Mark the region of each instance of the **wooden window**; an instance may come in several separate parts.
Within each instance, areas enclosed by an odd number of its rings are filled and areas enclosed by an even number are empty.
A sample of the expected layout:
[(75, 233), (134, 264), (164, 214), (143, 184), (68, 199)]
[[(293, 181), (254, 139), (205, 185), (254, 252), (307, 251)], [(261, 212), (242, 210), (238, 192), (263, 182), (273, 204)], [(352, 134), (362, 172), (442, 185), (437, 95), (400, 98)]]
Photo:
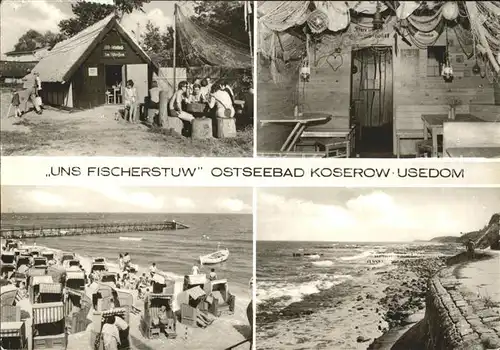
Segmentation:
[(446, 48), (445, 46), (431, 46), (427, 48), (427, 77), (437, 77), (441, 75), (442, 69), (445, 62)]

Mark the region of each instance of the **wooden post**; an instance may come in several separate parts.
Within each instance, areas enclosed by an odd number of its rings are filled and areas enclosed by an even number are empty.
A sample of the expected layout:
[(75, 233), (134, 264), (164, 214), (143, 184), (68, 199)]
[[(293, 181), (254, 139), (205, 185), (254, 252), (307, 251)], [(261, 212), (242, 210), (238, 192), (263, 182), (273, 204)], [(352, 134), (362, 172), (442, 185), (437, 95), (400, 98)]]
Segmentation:
[(174, 13), (173, 32), (173, 89), (175, 92), (177, 88), (176, 83), (176, 46), (177, 42), (176, 37), (176, 30), (177, 10), (177, 4), (175, 1), (174, 6)]
[(159, 92), (159, 118), (158, 122), (160, 125), (158, 126), (164, 127), (166, 124), (166, 119), (168, 116), (168, 109), (169, 99), (168, 92), (163, 90)]

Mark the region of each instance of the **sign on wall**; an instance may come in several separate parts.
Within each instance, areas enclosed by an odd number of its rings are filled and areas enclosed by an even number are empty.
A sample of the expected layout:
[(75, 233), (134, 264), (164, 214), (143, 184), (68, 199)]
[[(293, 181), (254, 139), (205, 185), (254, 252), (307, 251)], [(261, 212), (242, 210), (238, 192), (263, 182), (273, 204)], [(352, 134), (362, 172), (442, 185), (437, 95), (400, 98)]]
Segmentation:
[(125, 50), (125, 46), (121, 44), (117, 44), (119, 45), (104, 45), (103, 48), (103, 56), (106, 58), (122, 58), (126, 56)]
[(88, 76), (89, 76), (93, 77), (98, 76), (98, 68), (96, 67), (89, 67), (88, 70)]

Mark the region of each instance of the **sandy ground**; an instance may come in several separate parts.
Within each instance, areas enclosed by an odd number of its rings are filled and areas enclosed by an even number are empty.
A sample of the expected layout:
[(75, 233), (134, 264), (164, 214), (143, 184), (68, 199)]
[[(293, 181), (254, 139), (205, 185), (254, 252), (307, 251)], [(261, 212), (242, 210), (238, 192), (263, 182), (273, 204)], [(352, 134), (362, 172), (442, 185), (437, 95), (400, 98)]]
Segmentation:
[[(135, 300), (135, 306), (142, 311), (137, 314), (130, 314), (130, 334), (132, 349), (144, 350), (161, 349), (167, 348), (192, 350), (213, 349), (225, 349), (238, 343), (248, 338), (250, 333), (250, 328), (246, 314), (246, 309), (251, 299), (248, 291), (244, 288), (235, 286), (230, 284), (230, 292), (236, 296), (236, 309), (234, 315), (223, 315), (215, 320), (210, 326), (204, 329), (190, 327), (177, 322), (177, 339), (168, 339), (162, 336), (158, 339), (148, 339), (142, 336), (139, 328), (143, 306), (143, 300)], [(67, 350), (72, 350), (91, 349), (90, 338), (90, 330), (92, 326), (91, 323), (85, 332), (69, 335)], [(32, 312), (31, 305), (27, 299), (23, 299), (17, 304), (21, 306), (26, 324), (27, 334), (31, 345), (31, 318)], [(86, 257), (77, 256), (86, 270), (90, 268), (90, 259)], [(242, 350), (248, 350), (251, 345), (247, 342), (233, 349)], [(51, 250), (50, 248), (38, 246), (38, 248)], [(56, 254), (59, 251), (53, 250)], [(166, 275), (173, 275), (167, 272)]]
[(2, 93), (1, 100), (1, 154), (7, 156), (32, 156), (36, 155), (59, 156), (156, 156), (167, 157), (171, 156), (188, 157), (194, 156), (251, 157), (253, 153), (253, 132), (251, 127), (239, 132), (235, 139), (224, 139), (194, 140), (159, 129), (153, 130), (142, 124), (131, 124), (123, 120), (115, 121), (115, 114), (118, 110), (118, 106), (102, 106), (89, 110), (79, 111), (71, 113), (47, 107), (42, 116), (30, 111), (21, 118), (15, 118), (13, 109), (7, 114), (11, 96), (10, 93)]
[(492, 302), (500, 304), (500, 251), (490, 250), (488, 248), (487, 253), (492, 255), (493, 258), (472, 263), (460, 268), (459, 275), (457, 278), (464, 287), (472, 294), (477, 294), (482, 297), (491, 299)]

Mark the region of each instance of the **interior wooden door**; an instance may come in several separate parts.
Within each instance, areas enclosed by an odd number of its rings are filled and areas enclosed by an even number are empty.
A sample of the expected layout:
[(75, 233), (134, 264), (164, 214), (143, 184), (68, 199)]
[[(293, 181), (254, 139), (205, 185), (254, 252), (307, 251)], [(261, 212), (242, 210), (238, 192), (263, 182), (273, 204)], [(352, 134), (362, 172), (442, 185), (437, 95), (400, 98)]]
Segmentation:
[(145, 101), (145, 97), (148, 96), (148, 64), (130, 64), (126, 66), (126, 77), (127, 81), (132, 80), (136, 89), (139, 103), (143, 103)]
[(353, 56), (351, 79), (351, 123), (355, 122), (358, 129), (358, 151), (373, 153), (382, 152), (392, 153), (393, 93), (392, 51), (391, 47), (371, 47), (353, 51)]

